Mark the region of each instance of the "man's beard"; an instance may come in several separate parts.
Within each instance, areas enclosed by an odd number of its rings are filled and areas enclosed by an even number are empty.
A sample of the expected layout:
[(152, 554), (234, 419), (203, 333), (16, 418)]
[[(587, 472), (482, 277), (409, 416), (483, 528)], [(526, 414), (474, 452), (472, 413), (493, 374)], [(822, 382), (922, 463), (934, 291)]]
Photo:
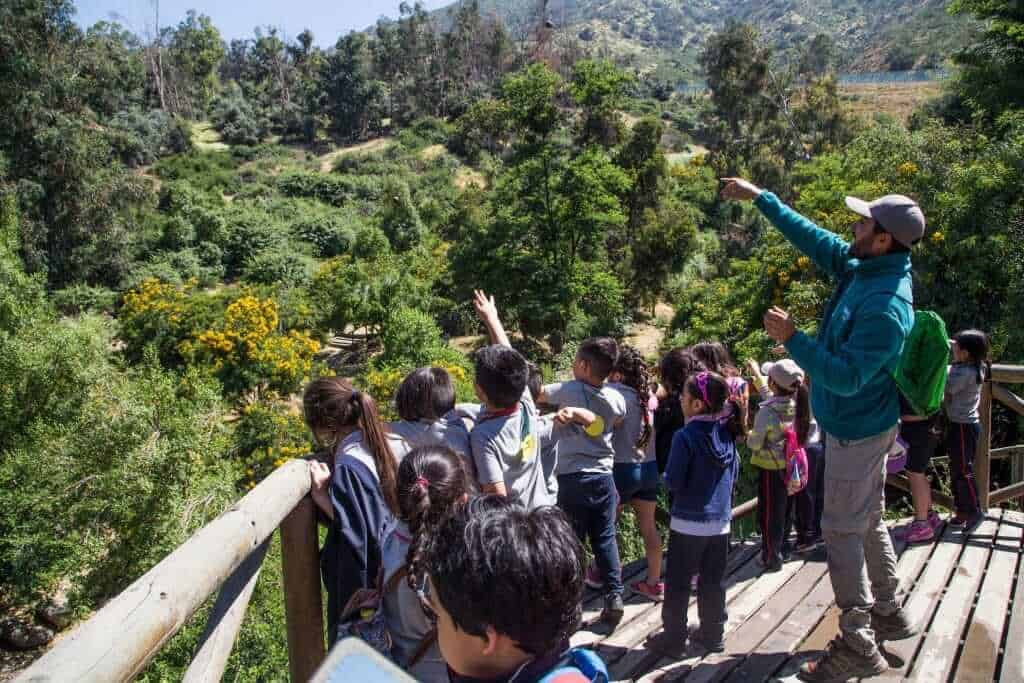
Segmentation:
[(861, 241), (856, 241), (851, 244), (850, 255), (857, 259), (864, 260), (872, 257), (870, 240), (865, 240)]

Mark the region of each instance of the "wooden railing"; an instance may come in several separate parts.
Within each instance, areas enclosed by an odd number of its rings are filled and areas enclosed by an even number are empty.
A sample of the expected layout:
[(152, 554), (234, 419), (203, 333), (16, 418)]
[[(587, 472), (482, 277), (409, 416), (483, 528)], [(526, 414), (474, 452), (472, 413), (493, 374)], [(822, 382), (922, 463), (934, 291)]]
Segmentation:
[[(1024, 444), (1020, 445), (992, 448), (992, 414), (993, 400), (997, 401), (1018, 415), (1024, 416), (1024, 399), (1011, 391), (1006, 385), (1024, 384), (1024, 366), (1012, 365), (992, 365), (991, 375), (982, 386), (980, 409), (981, 432), (974, 462), (974, 473), (980, 507), (984, 510), (1024, 496), (1024, 474), (1021, 465), (1024, 460)], [(1016, 459), (1017, 466), (1013, 468), (1013, 483), (997, 490), (991, 490), (991, 461), (1012, 457)], [(910, 492), (909, 480), (903, 475), (889, 475), (888, 484)], [(932, 498), (939, 504), (950, 509), (954, 509), (952, 498), (941, 492), (932, 490)]]
[(309, 495), (310, 481), (307, 461), (295, 460), (280, 467), (221, 516), (215, 519), (61, 640), (15, 680), (20, 681), (125, 681), (140, 673), (164, 645), (214, 592), (220, 589), (202, 637), (183, 680), (191, 682), (215, 682), (221, 679), (274, 531), (280, 529), (290, 671), (292, 681), (309, 681), (325, 655), (315, 507)]

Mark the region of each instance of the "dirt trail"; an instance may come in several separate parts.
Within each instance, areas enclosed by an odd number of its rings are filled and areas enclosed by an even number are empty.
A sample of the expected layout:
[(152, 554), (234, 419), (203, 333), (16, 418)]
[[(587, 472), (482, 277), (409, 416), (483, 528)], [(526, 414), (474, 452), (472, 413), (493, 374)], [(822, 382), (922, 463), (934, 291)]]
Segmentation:
[(655, 314), (653, 319), (645, 317), (632, 326), (624, 341), (638, 350), (645, 359), (651, 360), (659, 356), (660, 347), (664, 337), (664, 328), (672, 319), (675, 313), (674, 308), (666, 303), (658, 303), (655, 308)]
[(326, 173), (330, 173), (333, 169), (334, 163), (340, 158), (351, 154), (370, 153), (384, 150), (391, 146), (394, 142), (393, 138), (389, 137), (382, 137), (363, 143), (347, 147), (336, 149), (319, 157), (320, 167), (321, 172)]

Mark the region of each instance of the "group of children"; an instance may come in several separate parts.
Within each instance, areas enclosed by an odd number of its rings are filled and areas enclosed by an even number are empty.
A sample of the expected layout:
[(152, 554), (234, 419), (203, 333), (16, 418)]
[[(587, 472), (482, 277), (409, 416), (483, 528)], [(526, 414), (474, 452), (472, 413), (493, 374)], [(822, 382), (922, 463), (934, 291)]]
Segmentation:
[[(384, 424), (371, 397), (337, 376), (313, 381), (304, 393), (304, 417), (327, 457), (311, 462), (312, 494), (329, 527), (321, 558), (331, 640), (364, 632), (352, 625), (379, 615), (385, 651), (420, 681), (538, 681), (553, 671), (570, 670), (577, 680), (599, 679), (600, 661), (569, 648), (569, 636), (579, 625), (583, 582), (605, 593), (600, 619), (614, 627), (623, 618), (623, 577), (616, 535), (617, 518), (626, 504), (635, 511), (647, 558), (647, 576), (629, 588), (662, 604), (663, 631), (648, 640), (647, 647), (677, 657), (694, 641), (708, 651), (723, 651), (726, 619), (724, 577), (729, 544), (733, 490), (741, 466), (736, 444), (747, 441), (759, 478), (762, 561), (767, 571), (781, 568), (787, 531), (795, 519), (799, 553), (819, 544), (821, 496), (814, 493), (825, 461), (808, 401), (808, 383), (799, 367), (789, 359), (748, 368), (762, 402), (748, 434), (750, 389), (720, 343), (707, 343), (669, 352), (659, 363), (656, 383), (639, 352), (607, 338), (588, 339), (579, 346), (569, 382), (542, 385), (540, 372), (511, 347), (492, 299), (478, 291), (473, 302), (492, 343), (476, 352), (474, 384), (480, 404), (456, 404), (452, 379), (440, 368), (420, 368), (404, 379), (394, 398), (400, 421)], [(662, 539), (655, 523), (656, 504), (663, 484), (672, 510), (666, 572), (662, 573)], [(794, 446), (807, 455), (799, 487), (788, 479), (787, 460)], [(687, 626), (688, 602), (696, 588), (701, 625), (691, 632)], [(589, 542), (595, 562), (585, 568), (582, 542)], [(961, 430), (966, 463), (970, 429)], [(542, 416), (538, 404), (554, 409)]]

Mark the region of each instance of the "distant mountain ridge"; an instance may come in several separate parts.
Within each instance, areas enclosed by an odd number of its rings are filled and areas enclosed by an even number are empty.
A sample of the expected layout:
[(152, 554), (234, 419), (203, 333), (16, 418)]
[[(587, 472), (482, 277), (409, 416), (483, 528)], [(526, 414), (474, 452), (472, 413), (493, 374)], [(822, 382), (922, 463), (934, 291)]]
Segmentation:
[[(843, 68), (856, 71), (937, 67), (970, 38), (976, 25), (966, 18), (949, 16), (944, 10), (948, 0), (547, 0), (545, 18), (554, 24), (556, 35), (576, 37), (617, 54), (635, 53), (641, 61), (655, 61), (669, 54), (693, 61), (709, 35), (721, 28), (730, 17), (756, 25), (775, 50), (783, 55), (797, 52), (819, 33), (833, 38)], [(514, 32), (524, 33), (537, 26), (544, 0), (479, 0), (482, 12), (500, 17)], [(447, 7), (435, 12), (444, 17)]]

